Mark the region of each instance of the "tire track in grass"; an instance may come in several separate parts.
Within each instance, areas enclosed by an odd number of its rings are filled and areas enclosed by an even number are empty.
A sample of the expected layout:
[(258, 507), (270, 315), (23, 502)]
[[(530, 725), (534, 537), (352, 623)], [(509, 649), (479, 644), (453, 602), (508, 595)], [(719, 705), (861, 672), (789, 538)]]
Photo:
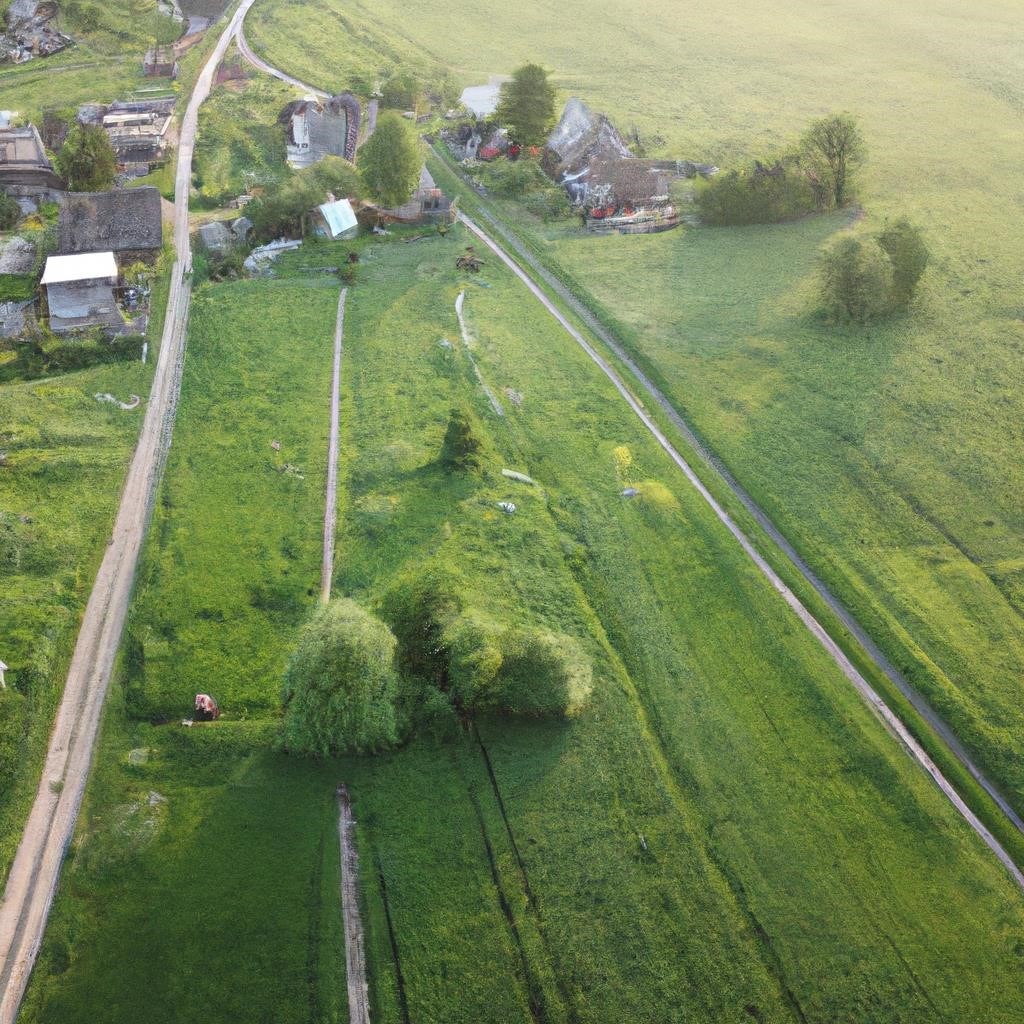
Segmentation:
[(397, 939), (390, 907), (387, 884), (378, 852), (375, 851), (374, 862), (380, 888), (385, 918), (395, 971), (396, 984), (402, 1024), (411, 1024), (408, 1002)]
[(782, 598), (888, 730), (926, 772), (964, 820), (997, 857), (1018, 887), (1024, 890), (1024, 874), (997, 839), (970, 808), (900, 718), (896, 715), (853, 664), (833, 638), (760, 553), (732, 517), (711, 493), (611, 365), (553, 303), (530, 276), (486, 233), (470, 218), (460, 211), (459, 218), (515, 275), (602, 371), (631, 409), (741, 547), (747, 556)]
[(500, 814), (514, 859), (517, 865), (528, 907), (532, 913), (543, 948), (551, 966), (552, 974), (565, 1008), (568, 1020), (573, 1024), (578, 1021), (578, 1015), (573, 998), (562, 976), (556, 969), (549, 939), (542, 915), (530, 882), (528, 872), (510, 823), (504, 799), (501, 793), (490, 756), (475, 723), (472, 724), (472, 732), (483, 760), (494, 799)]
[(326, 489), (320, 603), (325, 605), (329, 601), (333, 578), (336, 505), (337, 495), (340, 412), (340, 378), (343, 347), (344, 317), (347, 289), (343, 288), (339, 298), (334, 340), (330, 424)]

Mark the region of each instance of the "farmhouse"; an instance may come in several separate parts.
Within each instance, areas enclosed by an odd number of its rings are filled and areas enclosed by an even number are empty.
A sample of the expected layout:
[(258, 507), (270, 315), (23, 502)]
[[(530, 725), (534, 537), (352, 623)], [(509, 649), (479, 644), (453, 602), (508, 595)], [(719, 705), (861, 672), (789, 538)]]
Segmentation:
[(595, 161), (589, 169), (579, 194), (581, 210), (589, 230), (602, 232), (641, 233), (669, 230), (679, 224), (678, 210), (670, 199), (669, 190), (673, 175), (658, 162), (632, 158)]
[(310, 97), (290, 103), (282, 110), (277, 122), (285, 129), (287, 161), (289, 166), (298, 169), (310, 166), (326, 156), (331, 155), (342, 157), (350, 161), (354, 159), (358, 143), (361, 114), (361, 106), (353, 94), (347, 92), (323, 101)]
[(125, 323), (116, 304), (115, 290), (118, 280), (118, 269), (113, 252), (100, 252), (71, 255), (52, 256), (48, 258), (41, 284), (45, 290), (50, 320), (50, 328), (55, 334), (97, 326), (121, 329)]
[(39, 133), (33, 124), (22, 128), (12, 128), (0, 129), (0, 188), (20, 201), (24, 207), (40, 201), (56, 199), (64, 185), (48, 159)]
[(107, 106), (86, 103), (78, 109), (77, 120), (83, 124), (100, 124), (105, 129), (116, 154), (119, 172), (129, 177), (138, 177), (150, 172), (153, 165), (163, 163), (174, 102), (173, 98), (156, 100), (138, 101), (119, 101)]
[(120, 189), (97, 193), (68, 193), (61, 198), (58, 219), (58, 251), (64, 255), (113, 251), (122, 267), (137, 261), (151, 262), (156, 259), (162, 245), (162, 203), (159, 191), (154, 186), (134, 189)]
[(605, 115), (592, 112), (582, 100), (574, 97), (567, 102), (560, 120), (548, 138), (543, 163), (545, 171), (558, 183), (568, 183), (586, 174), (592, 163), (599, 160), (629, 159), (633, 156), (619, 132)]

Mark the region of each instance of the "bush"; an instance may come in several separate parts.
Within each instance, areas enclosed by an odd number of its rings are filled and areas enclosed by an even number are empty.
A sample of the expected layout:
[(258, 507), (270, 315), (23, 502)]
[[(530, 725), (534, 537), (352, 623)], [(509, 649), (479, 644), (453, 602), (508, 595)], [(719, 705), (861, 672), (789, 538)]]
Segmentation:
[(75, 192), (105, 191), (113, 187), (117, 162), (115, 152), (106, 131), (102, 126), (76, 124), (71, 129), (57, 158), (57, 169), (65, 181), (69, 190)]
[(5, 231), (13, 229), (17, 224), (21, 218), (21, 209), (17, 201), (4, 191), (0, 191), (0, 231)]
[(813, 182), (795, 158), (789, 157), (767, 165), (756, 160), (746, 168), (725, 172), (696, 184), (695, 201), (702, 221), (707, 225), (722, 226), (783, 222), (821, 209), (820, 195)]
[(451, 408), (450, 420), (442, 443), (441, 464), (449, 471), (467, 472), (480, 467), (483, 446), (476, 430), (472, 414), (466, 406)]
[(386, 207), (396, 207), (408, 201), (416, 186), (423, 162), (415, 132), (409, 122), (396, 113), (386, 112), (380, 116), (375, 132), (360, 150), (359, 170), (363, 181), (372, 198)]
[(418, 80), (412, 75), (407, 72), (398, 72), (386, 80), (381, 91), (381, 104), (383, 108), (401, 111), (416, 110), (422, 97), (422, 89)]
[(503, 662), (498, 682), (498, 701), (502, 709), (518, 715), (575, 717), (583, 710), (592, 691), (592, 667), (578, 642), (573, 637), (530, 629), (509, 631), (503, 639)]
[(393, 667), (396, 639), (387, 626), (349, 599), (339, 599), (320, 609), (306, 626), (286, 672), (283, 694), (285, 713), (282, 734), (283, 747), (291, 751), (319, 755), (374, 752), (393, 745), (397, 739), (396, 712), (397, 679)]
[(823, 299), (825, 309), (834, 320), (863, 323), (888, 313), (894, 306), (894, 278), (892, 262), (876, 241), (846, 236), (825, 252), (822, 263)]
[(917, 285), (929, 262), (930, 253), (920, 229), (913, 225), (906, 218), (901, 218), (884, 229), (877, 237), (877, 243), (890, 259), (893, 272), (893, 304), (901, 308), (909, 304), (913, 297)]
[(533, 192), (527, 195), (524, 201), (524, 205), (529, 212), (546, 222), (554, 221), (567, 218), (572, 215), (572, 209), (568, 197), (562, 188), (554, 187), (548, 187), (542, 190)]

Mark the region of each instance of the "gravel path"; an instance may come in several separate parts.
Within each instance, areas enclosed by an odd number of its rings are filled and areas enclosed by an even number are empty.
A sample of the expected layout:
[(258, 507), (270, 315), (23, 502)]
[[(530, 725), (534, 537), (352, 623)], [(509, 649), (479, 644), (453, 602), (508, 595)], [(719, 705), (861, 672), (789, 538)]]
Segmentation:
[(70, 843), (86, 784), (101, 713), (121, 635), (156, 486), (169, 446), (180, 386), (191, 290), (188, 197), (199, 106), (210, 93), (214, 72), (252, 0), (243, 0), (196, 82), (183, 120), (177, 165), (174, 240), (177, 259), (173, 267), (165, 326), (145, 418), (129, 470), (112, 535), (86, 606), (36, 797), (7, 881), (0, 914), (0, 1024), (13, 1024), (38, 952), (66, 849)]
[(808, 630), (819, 642), (855, 689), (927, 773), (968, 824), (995, 854), (1020, 888), (1024, 890), (1024, 875), (998, 841), (966, 804), (927, 753), (847, 657), (830, 635), (761, 555), (729, 514), (707, 489), (690, 466), (623, 382), (616, 371), (567, 319), (526, 272), (488, 235), (470, 218), (460, 212), (459, 219), (505, 263), (602, 370), (634, 412), (737, 541), (750, 559), (787, 603)]
[(341, 861), (341, 897), (345, 944), (347, 986), (350, 1024), (370, 1024), (370, 1018), (364, 942), (358, 899), (358, 858), (354, 837), (354, 827), (348, 791), (344, 785), (339, 785), (337, 792), (339, 811), (338, 831)]
[(344, 316), (347, 290), (343, 288), (339, 298), (334, 344), (334, 357), (332, 379), (330, 429), (323, 543), (321, 590), (320, 601), (324, 605), (329, 601), (333, 576), (334, 546), (337, 488), (340, 411), (340, 381), (343, 346)]

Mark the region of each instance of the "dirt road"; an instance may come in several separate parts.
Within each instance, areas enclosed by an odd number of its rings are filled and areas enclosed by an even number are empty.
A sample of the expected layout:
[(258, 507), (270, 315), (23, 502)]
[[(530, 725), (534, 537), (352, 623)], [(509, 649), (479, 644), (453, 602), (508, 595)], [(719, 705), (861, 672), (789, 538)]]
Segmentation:
[(615, 370), (567, 319), (525, 271), (487, 234), (467, 216), (460, 214), (460, 220), (507, 265), (606, 375), (637, 416), (737, 541), (750, 559), (787, 603), (808, 630), (819, 642), (852, 685), (932, 779), (969, 825), (995, 854), (1018, 885), (1024, 890), (1024, 875), (997, 840), (965, 803), (922, 747), (846, 656), (829, 634), (762, 556), (732, 518), (707, 489), (687, 462), (625, 385)]
[(339, 299), (334, 344), (334, 355), (332, 379), (330, 429), (324, 527), (321, 587), (320, 602), (325, 605), (329, 600), (332, 585), (336, 510), (340, 409), (340, 380), (343, 345), (344, 317), (347, 289), (342, 288)]
[(199, 107), (209, 93), (214, 72), (252, 0), (243, 0), (196, 82), (182, 125), (176, 180), (174, 242), (177, 258), (172, 271), (168, 307), (158, 360), (144, 422), (128, 473), (113, 532), (86, 606), (60, 706), (58, 710), (38, 791), (7, 881), (0, 916), (0, 1024), (13, 1024), (37, 955), (65, 853), (71, 839), (87, 778), (104, 700), (127, 611), (137, 565), (157, 483), (169, 445), (179, 391), (189, 307), (191, 255), (189, 245), (188, 196)]

